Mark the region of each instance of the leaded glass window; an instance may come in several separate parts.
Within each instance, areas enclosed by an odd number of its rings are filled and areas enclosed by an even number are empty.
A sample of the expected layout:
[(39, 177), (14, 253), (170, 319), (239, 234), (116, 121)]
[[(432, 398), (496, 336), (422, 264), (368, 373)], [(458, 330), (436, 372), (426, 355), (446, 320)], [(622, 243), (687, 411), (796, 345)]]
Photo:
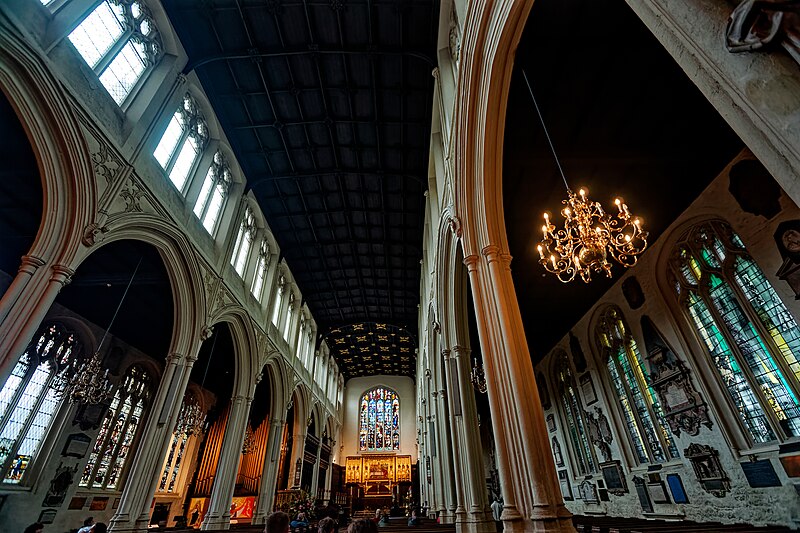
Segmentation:
[(556, 350), (554, 354), (555, 364), (555, 376), (556, 386), (560, 400), (562, 413), (564, 417), (567, 436), (570, 441), (578, 473), (582, 476), (596, 471), (596, 460), (590, 443), (588, 429), (584, 417), (582, 405), (576, 387), (575, 382), (566, 353), (562, 350)]
[(361, 398), (359, 419), (360, 423), (359, 438), (359, 447), (361, 451), (396, 451), (400, 449), (399, 426), (400, 403), (397, 393), (390, 389), (382, 387), (377, 387), (366, 392)]
[(172, 117), (154, 152), (154, 157), (167, 174), (170, 180), (179, 191), (184, 192), (190, 174), (206, 145), (208, 140), (208, 129), (204, 118), (195, 100), (187, 93), (184, 97), (183, 101)]
[[(178, 424), (172, 435), (159, 482), (158, 492), (172, 493), (180, 488), (179, 478), (186, 456), (191, 439), (196, 430), (194, 425), (198, 422), (197, 416), (202, 412), (198, 400), (194, 394), (187, 392), (184, 398), (178, 418)], [(182, 426), (181, 421), (185, 422)]]
[(628, 435), (639, 463), (658, 463), (680, 457), (667, 423), (639, 349), (618, 307), (609, 307), (602, 315), (595, 331), (596, 340), (605, 362), (625, 423)]
[(691, 228), (677, 244), (670, 258), (670, 272), (672, 285), (711, 360), (746, 433), (752, 443), (761, 443), (800, 436), (800, 403), (798, 397), (800, 334), (797, 323), (762, 272), (747, 252), (742, 241), (729, 225), (721, 221), (709, 221)]
[(244, 277), (248, 260), (256, 232), (255, 218), (252, 209), (247, 205), (240, 224), (231, 259), (231, 263), (240, 277)]
[(60, 393), (69, 377), (65, 374), (82, 355), (82, 346), (77, 340), (75, 334), (62, 324), (50, 323), (39, 331), (33, 341), (19, 359), (0, 391), (0, 467), (2, 467), (3, 483), (18, 484), (23, 480), (47, 433), (60, 402)]
[(133, 366), (128, 370), (117, 388), (105, 415), (80, 481), (78, 486), (105, 489), (115, 489), (121, 486), (121, 480), (128, 459), (150, 399), (151, 391), (151, 376), (138, 366)]
[(283, 330), (283, 336), (284, 340), (288, 343), (290, 342), (290, 330), (294, 311), (295, 295), (291, 292), (288, 299), (288, 308)]
[(298, 335), (296, 340), (295, 353), (296, 358), (304, 364), (305, 364), (304, 355), (304, 349), (305, 345), (304, 341), (306, 325), (306, 321), (304, 316), (301, 312), (300, 321)]
[(273, 310), (271, 318), (271, 323), (277, 327), (280, 315), (281, 305), (285, 289), (285, 279), (283, 275), (279, 276), (275, 299), (273, 306)]
[(264, 282), (267, 274), (267, 270), (269, 263), (269, 245), (266, 239), (262, 239), (260, 246), (256, 266), (254, 279), (251, 288), (252, 293), (260, 302), (263, 296)]
[(217, 222), (226, 202), (232, 179), (231, 171), (223, 154), (218, 151), (214, 156), (211, 164), (206, 174), (201, 191), (194, 207), (194, 212), (208, 233), (213, 235)]
[(105, 0), (95, 7), (69, 35), (69, 39), (81, 56), (97, 75), (101, 83), (118, 105), (122, 106), (147, 69), (156, 64), (162, 53), (161, 41), (151, 13), (141, 0)]

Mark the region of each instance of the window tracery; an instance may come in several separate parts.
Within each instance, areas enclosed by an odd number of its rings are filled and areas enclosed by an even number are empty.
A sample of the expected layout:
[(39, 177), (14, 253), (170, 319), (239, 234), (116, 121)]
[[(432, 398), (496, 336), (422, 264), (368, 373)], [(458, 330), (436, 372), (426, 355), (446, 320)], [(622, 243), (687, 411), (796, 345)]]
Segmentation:
[(595, 336), (607, 368), (625, 423), (629, 440), (633, 445), (637, 461), (641, 463), (654, 462), (658, 463), (679, 457), (678, 451), (669, 430), (663, 411), (651, 382), (650, 376), (635, 340), (619, 309), (612, 306), (603, 313), (596, 327)]
[(122, 106), (147, 69), (155, 65), (162, 55), (161, 40), (151, 13), (141, 0), (105, 0), (92, 10), (70, 34), (68, 38), (81, 56), (97, 75), (101, 83), (118, 105)]
[(670, 280), (676, 295), (707, 353), (749, 440), (755, 444), (779, 440), (800, 435), (800, 403), (798, 399), (800, 368), (797, 357), (800, 352), (800, 331), (796, 321), (747, 251), (742, 241), (727, 223), (720, 221), (709, 221), (692, 227), (675, 246), (670, 259)]
[(67, 380), (72, 364), (82, 358), (82, 347), (74, 333), (61, 323), (51, 323), (39, 331), (36, 337), (19, 359), (6, 382), (0, 390), (0, 465), (4, 484), (19, 484), (23, 479), (49, 429), (56, 411), (61, 402), (60, 393)]
[(252, 245), (255, 239), (256, 228), (254, 215), (252, 210), (248, 204), (245, 209), (240, 225), (231, 259), (231, 263), (240, 277), (244, 277)]
[(360, 451), (396, 451), (400, 449), (399, 428), (400, 403), (397, 393), (390, 389), (383, 387), (376, 387), (366, 392), (361, 398), (359, 420), (360, 420), (359, 447)]
[(593, 451), (590, 446), (588, 428), (583, 416), (583, 410), (566, 353), (562, 350), (557, 350), (554, 357), (556, 362), (555, 379), (562, 410), (566, 423), (566, 432), (576, 459), (576, 466), (579, 474), (584, 475), (597, 471), (596, 462)]
[(262, 239), (259, 249), (254, 280), (251, 287), (251, 291), (257, 300), (261, 301), (263, 296), (264, 283), (267, 273), (267, 269), (269, 265), (269, 245), (266, 239)]
[(208, 131), (206, 121), (196, 101), (187, 92), (182, 103), (173, 115), (154, 152), (154, 157), (168, 175), (170, 180), (179, 191), (183, 192), (191, 172), (208, 141)]
[(220, 215), (227, 200), (232, 181), (231, 171), (225, 157), (221, 152), (217, 151), (206, 174), (201, 191), (195, 204), (194, 212), (208, 233), (213, 235)]
[(151, 376), (139, 366), (133, 366), (126, 373), (121, 383), (117, 388), (105, 415), (79, 484), (78, 486), (105, 489), (115, 489), (119, 486), (132, 447), (142, 420), (148, 405), (151, 393)]

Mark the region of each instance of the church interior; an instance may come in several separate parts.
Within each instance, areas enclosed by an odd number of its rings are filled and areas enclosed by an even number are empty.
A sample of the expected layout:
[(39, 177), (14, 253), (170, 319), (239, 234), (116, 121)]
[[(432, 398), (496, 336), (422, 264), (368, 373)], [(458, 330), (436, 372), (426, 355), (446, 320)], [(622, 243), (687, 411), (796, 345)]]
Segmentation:
[(262, 530), (269, 514), (278, 510), (315, 520), (330, 512), (343, 519), (386, 515), (386, 529), (401, 530), (412, 514), (429, 527), (460, 533), (780, 531), (800, 530), (800, 12), (792, 0), (6, 0), (0, 2), (0, 504), (0, 531), (12, 533), (38, 521), (47, 533), (75, 532), (88, 515), (115, 532)]

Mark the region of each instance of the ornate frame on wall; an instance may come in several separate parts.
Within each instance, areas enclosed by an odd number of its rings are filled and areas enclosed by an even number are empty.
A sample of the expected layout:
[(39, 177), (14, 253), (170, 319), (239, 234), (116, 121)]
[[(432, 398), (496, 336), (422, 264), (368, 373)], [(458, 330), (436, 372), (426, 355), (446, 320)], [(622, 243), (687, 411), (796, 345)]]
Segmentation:
[(721, 464), (719, 457), (719, 451), (710, 446), (692, 443), (684, 451), (684, 455), (691, 463), (698, 481), (703, 489), (714, 496), (720, 498), (724, 497), (730, 491), (730, 480)]
[(641, 320), (641, 324), (647, 352), (647, 358), (651, 371), (652, 386), (656, 393), (671, 431), (678, 437), (683, 431), (692, 436), (698, 436), (701, 424), (711, 429), (713, 425), (708, 414), (708, 408), (701, 396), (692, 383), (689, 372), (685, 365), (670, 348), (648, 317), (644, 315)]

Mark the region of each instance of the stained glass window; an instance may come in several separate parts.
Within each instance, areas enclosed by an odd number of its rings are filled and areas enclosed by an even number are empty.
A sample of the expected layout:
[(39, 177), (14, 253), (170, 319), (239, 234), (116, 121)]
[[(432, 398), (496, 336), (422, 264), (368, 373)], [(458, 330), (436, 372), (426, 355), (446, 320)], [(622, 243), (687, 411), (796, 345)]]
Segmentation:
[(73, 332), (61, 324), (51, 323), (40, 330), (16, 364), (0, 392), (0, 463), (3, 475), (3, 483), (17, 484), (22, 481), (48, 430), (60, 402), (60, 392), (65, 384), (69, 365), (82, 356), (82, 349)]
[(223, 154), (218, 151), (214, 156), (211, 164), (206, 174), (202, 188), (195, 205), (194, 212), (201, 222), (208, 233), (213, 235), (217, 222), (225, 204), (232, 181), (231, 171)]
[(255, 218), (252, 209), (247, 205), (240, 224), (231, 259), (231, 263), (240, 277), (244, 276), (252, 244), (255, 238), (256, 231)]
[(582, 405), (576, 389), (575, 382), (566, 353), (562, 350), (556, 350), (554, 355), (556, 372), (555, 379), (564, 418), (566, 422), (567, 433), (576, 461), (577, 472), (583, 475), (596, 471), (596, 460), (590, 444), (588, 430), (584, 417)]
[(400, 449), (399, 430), (399, 423), (400, 405), (397, 393), (388, 388), (377, 387), (366, 392), (361, 398), (359, 419), (360, 423), (359, 438), (359, 450), (364, 451), (396, 451)]
[(208, 129), (204, 118), (195, 100), (187, 93), (184, 97), (182, 104), (174, 114), (169, 123), (154, 152), (154, 157), (168, 175), (170, 180), (179, 191), (183, 192), (192, 169), (206, 145), (208, 138)]
[(105, 0), (95, 7), (69, 35), (69, 39), (81, 56), (97, 74), (101, 83), (120, 107), (124, 103), (147, 69), (155, 64), (161, 56), (161, 42), (152, 15), (141, 0)]
[(649, 374), (637, 345), (619, 309), (615, 307), (609, 307), (602, 315), (595, 331), (596, 340), (604, 358), (619, 406), (624, 419), (628, 435), (639, 463), (664, 462), (679, 456), (663, 412), (651, 383)]
[[(159, 492), (171, 493), (175, 492), (179, 484), (178, 480), (183, 462), (192, 436), (188, 433), (194, 433), (194, 429), (189, 429), (187, 433), (186, 427), (177, 427), (173, 433), (164, 463), (158, 487)], [(187, 392), (183, 401), (178, 419), (186, 421), (196, 415), (195, 409), (199, 410), (199, 403), (196, 397), (191, 392)]]
[(748, 253), (739, 237), (728, 224), (720, 221), (709, 221), (691, 228), (677, 244), (670, 258), (670, 273), (677, 295), (711, 360), (747, 435), (754, 444), (800, 436), (800, 403), (798, 399), (800, 368), (797, 358), (800, 353), (800, 332), (796, 321)]
[(133, 366), (126, 373), (121, 383), (117, 388), (105, 415), (79, 484), (82, 487), (114, 489), (120, 486), (126, 463), (149, 402), (151, 391), (151, 378), (141, 367)]

